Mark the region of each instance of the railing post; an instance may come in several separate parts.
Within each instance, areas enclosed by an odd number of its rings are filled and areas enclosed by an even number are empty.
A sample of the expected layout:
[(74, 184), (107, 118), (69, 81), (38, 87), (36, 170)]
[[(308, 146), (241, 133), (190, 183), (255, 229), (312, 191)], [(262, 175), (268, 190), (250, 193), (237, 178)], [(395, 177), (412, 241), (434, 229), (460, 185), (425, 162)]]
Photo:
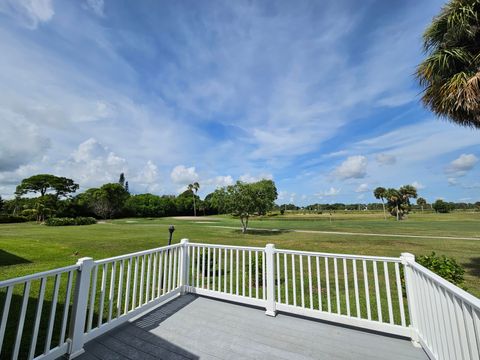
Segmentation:
[(181, 277), (180, 275), (181, 283), (181, 295), (183, 295), (188, 292), (187, 291), (188, 281), (188, 267), (189, 261), (188, 254), (189, 240), (187, 239), (182, 239), (180, 243), (181, 243), (182, 247), (181, 248), (182, 261), (181, 266)]
[(400, 257), (404, 266), (405, 282), (407, 298), (407, 303), (409, 311), (410, 320), (411, 336), (412, 341), (416, 346), (420, 346), (419, 341), (417, 321), (418, 321), (418, 317), (416, 305), (415, 290), (413, 273), (409, 263), (415, 263), (415, 255), (408, 253), (402, 253)]
[(275, 290), (274, 281), (275, 276), (274, 267), (275, 244), (267, 244), (265, 249), (266, 265), (266, 314), (270, 316), (275, 316), (276, 314)]
[(72, 359), (84, 353), (83, 344), (84, 346), (84, 338), (85, 324), (87, 309), (87, 302), (90, 286), (91, 271), (94, 265), (93, 259), (89, 257), (78, 259), (77, 264), (79, 268), (77, 272), (76, 282), (74, 292), (73, 303), (70, 322), (69, 335), (71, 341), (68, 352), (68, 358)]

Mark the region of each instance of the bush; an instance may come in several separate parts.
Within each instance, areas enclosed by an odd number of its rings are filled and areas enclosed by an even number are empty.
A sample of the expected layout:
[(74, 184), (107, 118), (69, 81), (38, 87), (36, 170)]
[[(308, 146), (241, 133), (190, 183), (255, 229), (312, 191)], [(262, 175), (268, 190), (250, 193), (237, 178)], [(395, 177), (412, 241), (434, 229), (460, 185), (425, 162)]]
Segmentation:
[(79, 217), (75, 218), (50, 218), (45, 221), (45, 225), (50, 226), (61, 226), (82, 225), (89, 225), (94, 224), (97, 222), (95, 218), (89, 217)]
[(458, 264), (454, 258), (448, 257), (444, 255), (438, 256), (433, 252), (429, 255), (418, 256), (415, 261), (443, 278), (448, 281), (460, 287), (464, 281), (463, 276), (465, 271), (462, 266)]
[(432, 204), (432, 208), (438, 213), (449, 213), (449, 212), (454, 210), (455, 208), (454, 204), (453, 203), (449, 203), (442, 200), (437, 200)]
[(23, 216), (5, 215), (0, 215), (0, 223), (18, 223), (27, 222), (28, 220), (29, 219)]

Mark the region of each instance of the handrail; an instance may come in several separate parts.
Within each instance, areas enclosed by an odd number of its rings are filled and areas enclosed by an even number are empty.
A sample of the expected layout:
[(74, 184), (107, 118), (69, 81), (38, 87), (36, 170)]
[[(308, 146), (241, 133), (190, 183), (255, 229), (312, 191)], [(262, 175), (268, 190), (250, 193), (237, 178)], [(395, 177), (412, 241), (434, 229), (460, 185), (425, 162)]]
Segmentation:
[(134, 257), (151, 254), (157, 251), (161, 251), (181, 247), (181, 244), (174, 244), (169, 246), (159, 247), (155, 248), (141, 251), (122, 255), (117, 256), (98, 260), (94, 261), (96, 265), (100, 265), (111, 262), (116, 261), (127, 259)]
[(316, 252), (306, 251), (302, 251), (286, 249), (276, 249), (276, 252), (279, 252), (288, 254), (305, 255), (320, 256), (334, 258), (349, 259), (364, 260), (383, 261), (396, 262), (400, 263), (401, 259), (397, 257), (384, 257), (378, 256), (356, 255), (345, 254), (331, 253)]
[(77, 265), (72, 265), (60, 268), (45, 271), (14, 278), (2, 281), (0, 281), (0, 288), (1, 288), (22, 283), (33, 280), (35, 280), (47, 277), (74, 270), (77, 270), (80, 266), (76, 264)]
[(254, 247), (246, 246), (226, 245), (213, 244), (201, 243), (189, 243), (190, 248), (191, 247), (203, 247), (229, 249), (248, 250), (261, 251), (265, 251), (265, 247)]

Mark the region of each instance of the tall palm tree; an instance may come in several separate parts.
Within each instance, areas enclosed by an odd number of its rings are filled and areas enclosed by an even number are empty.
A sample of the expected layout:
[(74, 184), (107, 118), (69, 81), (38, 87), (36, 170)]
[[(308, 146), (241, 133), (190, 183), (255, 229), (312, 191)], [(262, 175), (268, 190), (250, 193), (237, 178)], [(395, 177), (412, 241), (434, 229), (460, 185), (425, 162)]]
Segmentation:
[(373, 193), (376, 199), (381, 199), (382, 203), (383, 210), (384, 214), (384, 218), (385, 220), (387, 219), (386, 214), (384, 199), (386, 198), (386, 189), (382, 187), (377, 187), (374, 191), (374, 193)]
[(416, 75), (421, 85), (424, 89), (422, 100), (426, 107), (430, 108), (434, 113), (455, 123), (465, 126), (480, 128), (480, 0), (451, 0), (443, 8), (438, 16), (434, 18), (432, 22), (423, 35), (426, 58), (417, 68)]
[(193, 198), (194, 212), (194, 216), (196, 216), (196, 195), (200, 187), (199, 183), (197, 182), (192, 183), (194, 184), (189, 184), (188, 186), (188, 190), (192, 191)]

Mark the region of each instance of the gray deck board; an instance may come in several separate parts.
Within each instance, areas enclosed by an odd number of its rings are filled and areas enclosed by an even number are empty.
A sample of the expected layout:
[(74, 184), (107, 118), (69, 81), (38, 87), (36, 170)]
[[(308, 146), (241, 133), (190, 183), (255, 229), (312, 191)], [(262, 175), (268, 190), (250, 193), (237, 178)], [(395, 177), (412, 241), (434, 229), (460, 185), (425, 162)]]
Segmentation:
[(157, 359), (179, 360), (188, 359), (362, 359), (423, 360), (428, 358), (422, 349), (416, 348), (407, 340), (397, 338), (287, 315), (279, 314), (275, 317), (266, 316), (263, 311), (255, 308), (238, 305), (189, 294), (178, 298), (150, 312), (136, 321), (125, 324), (86, 344), (86, 353), (77, 359), (82, 360), (99, 359), (103, 360), (116, 359), (146, 360)]

